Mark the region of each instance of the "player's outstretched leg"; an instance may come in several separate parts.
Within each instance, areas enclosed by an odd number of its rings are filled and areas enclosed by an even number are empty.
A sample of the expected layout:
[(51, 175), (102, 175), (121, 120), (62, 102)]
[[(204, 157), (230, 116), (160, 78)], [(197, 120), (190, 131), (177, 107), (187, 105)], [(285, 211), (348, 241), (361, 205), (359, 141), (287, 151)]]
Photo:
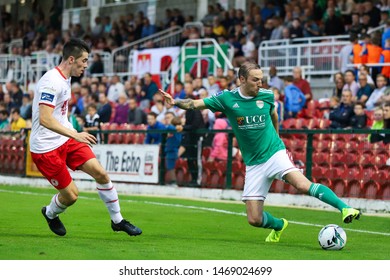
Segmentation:
[(336, 208), (341, 211), (342, 215), (342, 221), (345, 223), (351, 223), (354, 219), (358, 220), (360, 218), (361, 214), (359, 210), (352, 208), (341, 200), (331, 189), (321, 184), (312, 183), (309, 189), (309, 195), (313, 196), (326, 203)]
[(118, 232), (119, 231), (123, 231), (132, 236), (140, 235), (143, 231), (123, 218), (120, 211), (120, 207), (118, 195), (116, 190), (111, 181), (106, 184), (98, 184), (97, 190), (100, 197), (105, 204), (107, 208), (111, 218), (111, 227), (114, 231)]
[(63, 205), (58, 199), (58, 194), (57, 194), (53, 196), (53, 197), (50, 204), (49, 205), (42, 208), (41, 211), (42, 214), (45, 218), (48, 224), (51, 231), (60, 236), (64, 236), (66, 234), (66, 230), (63, 224), (60, 220), (58, 216), (58, 215), (66, 210), (67, 206)]

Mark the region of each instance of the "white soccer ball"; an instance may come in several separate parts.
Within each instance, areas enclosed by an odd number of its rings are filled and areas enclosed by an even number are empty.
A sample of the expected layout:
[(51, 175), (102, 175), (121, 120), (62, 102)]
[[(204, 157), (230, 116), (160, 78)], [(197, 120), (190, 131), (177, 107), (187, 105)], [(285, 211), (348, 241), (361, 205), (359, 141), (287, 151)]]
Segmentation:
[(322, 248), (326, 250), (341, 250), (345, 246), (347, 241), (347, 237), (345, 231), (339, 226), (335, 224), (329, 224), (322, 228), (319, 233), (318, 238), (319, 243)]

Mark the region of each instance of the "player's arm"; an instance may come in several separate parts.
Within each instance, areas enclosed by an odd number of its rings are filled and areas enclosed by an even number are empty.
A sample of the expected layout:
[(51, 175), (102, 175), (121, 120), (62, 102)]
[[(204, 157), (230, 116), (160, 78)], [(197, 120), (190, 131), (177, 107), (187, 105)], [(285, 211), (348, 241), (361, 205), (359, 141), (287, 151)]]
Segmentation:
[(206, 109), (206, 105), (202, 99), (195, 100), (191, 99), (173, 99), (173, 98), (169, 93), (162, 91), (164, 90), (159, 89), (160, 94), (164, 97), (165, 101), (166, 102), (171, 105), (173, 105), (185, 110), (199, 110)]
[(277, 133), (279, 134), (279, 130), (278, 115), (276, 109), (276, 107), (271, 114), (271, 119), (274, 127)]
[(97, 140), (94, 136), (86, 132), (79, 133), (75, 130), (70, 129), (62, 125), (53, 117), (53, 113), (54, 109), (50, 106), (43, 104), (39, 104), (39, 121), (41, 125), (50, 130), (57, 133), (67, 137), (75, 139), (76, 141), (88, 144), (96, 144)]

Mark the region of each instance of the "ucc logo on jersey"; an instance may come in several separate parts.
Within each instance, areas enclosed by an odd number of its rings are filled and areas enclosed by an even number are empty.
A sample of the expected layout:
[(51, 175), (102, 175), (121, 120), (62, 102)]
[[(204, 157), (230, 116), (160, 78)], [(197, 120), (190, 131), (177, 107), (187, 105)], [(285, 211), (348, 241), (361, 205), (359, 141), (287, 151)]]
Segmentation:
[(263, 114), (261, 115), (245, 116), (236, 118), (238, 126), (246, 126), (247, 128), (254, 127), (264, 127), (265, 125), (266, 115)]

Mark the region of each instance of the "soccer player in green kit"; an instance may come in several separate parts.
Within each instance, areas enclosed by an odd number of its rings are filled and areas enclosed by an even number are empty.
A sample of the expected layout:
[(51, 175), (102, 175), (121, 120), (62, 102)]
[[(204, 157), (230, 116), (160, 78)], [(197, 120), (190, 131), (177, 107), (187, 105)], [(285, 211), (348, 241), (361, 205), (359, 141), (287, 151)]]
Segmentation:
[(278, 116), (274, 106), (274, 96), (272, 91), (261, 88), (263, 76), (263, 72), (257, 64), (246, 61), (240, 68), (238, 74), (241, 85), (236, 89), (222, 91), (213, 96), (203, 99), (173, 99), (171, 95), (159, 89), (168, 104), (173, 105), (185, 110), (204, 109), (208, 108), (214, 112), (223, 112), (228, 118), (238, 141), (246, 167), (245, 185), (243, 190), (242, 199), (246, 206), (248, 222), (252, 226), (272, 229), (265, 242), (279, 242), (282, 233), (288, 225), (287, 219), (274, 217), (263, 209), (264, 202), (274, 179), (284, 180), (301, 192), (317, 198), (341, 211), (343, 223), (351, 223), (353, 219), (359, 219), (360, 211), (349, 206), (336, 196), (334, 192), (326, 186), (309, 181), (290, 160), (284, 144), (278, 134)]

